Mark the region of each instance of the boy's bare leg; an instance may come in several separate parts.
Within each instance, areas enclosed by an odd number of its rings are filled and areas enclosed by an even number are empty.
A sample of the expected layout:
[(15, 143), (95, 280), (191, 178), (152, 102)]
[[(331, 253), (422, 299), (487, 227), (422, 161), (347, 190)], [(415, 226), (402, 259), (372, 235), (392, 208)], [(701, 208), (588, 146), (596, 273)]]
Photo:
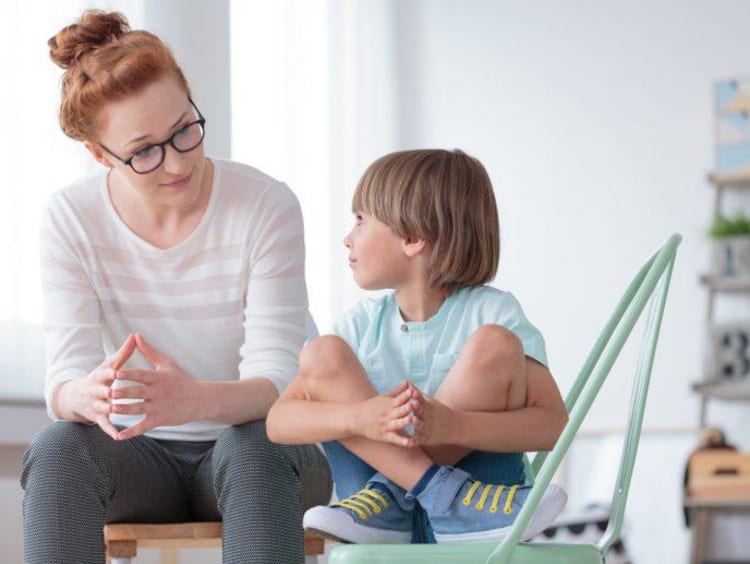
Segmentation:
[[(300, 376), (305, 384), (305, 393), (308, 400), (348, 403), (364, 401), (378, 395), (358, 360), (345, 341), (335, 336), (328, 335), (314, 340), (303, 349), (300, 359)], [(348, 449), (360, 458), (406, 490), (410, 490), (433, 463), (421, 448), (408, 448), (389, 443), (371, 440), (364, 437), (350, 437), (339, 441)]]
[[(448, 373), (435, 395), (436, 399), (454, 409), (464, 411), (478, 411), (493, 412), (518, 409), (526, 405), (526, 359), (520, 339), (512, 332), (498, 325), (485, 325), (476, 330), (466, 342), (455, 364)], [(438, 464), (453, 465), (472, 451), (468, 448), (452, 445), (422, 446), (425, 453)]]

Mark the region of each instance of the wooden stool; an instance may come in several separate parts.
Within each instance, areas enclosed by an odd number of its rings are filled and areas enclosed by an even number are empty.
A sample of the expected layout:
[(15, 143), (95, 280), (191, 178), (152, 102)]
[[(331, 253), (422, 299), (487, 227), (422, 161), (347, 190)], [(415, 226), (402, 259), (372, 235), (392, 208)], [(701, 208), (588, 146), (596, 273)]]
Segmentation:
[[(107, 556), (112, 564), (130, 564), (132, 558), (136, 557), (138, 548), (156, 548), (164, 550), (163, 564), (178, 564), (176, 549), (193, 548), (221, 547), (222, 522), (189, 522), (185, 523), (153, 524), (127, 523), (107, 524), (104, 528), (104, 536)], [(306, 564), (313, 564), (317, 562), (317, 555), (324, 554), (324, 539), (305, 532), (305, 546)]]

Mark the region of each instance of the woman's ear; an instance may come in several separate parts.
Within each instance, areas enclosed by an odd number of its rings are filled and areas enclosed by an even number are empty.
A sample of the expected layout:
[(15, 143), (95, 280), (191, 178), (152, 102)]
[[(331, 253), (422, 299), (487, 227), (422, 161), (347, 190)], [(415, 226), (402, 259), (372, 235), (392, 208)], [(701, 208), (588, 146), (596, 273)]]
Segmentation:
[(413, 237), (409, 237), (402, 239), (402, 248), (405, 254), (409, 257), (413, 257), (418, 255), (426, 249), (427, 245), (426, 241), (422, 239)]
[(114, 164), (108, 154), (105, 153), (101, 147), (97, 144), (87, 140), (83, 142), (84, 146), (98, 163), (102, 165), (107, 168), (113, 168)]

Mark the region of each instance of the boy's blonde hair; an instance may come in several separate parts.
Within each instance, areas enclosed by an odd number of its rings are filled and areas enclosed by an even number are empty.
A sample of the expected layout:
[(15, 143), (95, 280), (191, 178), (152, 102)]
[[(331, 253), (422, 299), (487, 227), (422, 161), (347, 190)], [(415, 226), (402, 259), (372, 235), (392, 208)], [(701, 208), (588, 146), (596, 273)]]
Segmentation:
[(483, 165), (476, 159), (459, 150), (410, 150), (385, 155), (370, 165), (359, 182), (352, 200), (353, 211), (367, 213), (390, 227), (399, 237), (423, 239), (432, 246), (429, 267), (429, 283), (431, 287), (451, 293), (461, 288), (487, 283), (494, 278), (498, 266), (500, 247), (499, 225), (496, 202), (491, 182)]

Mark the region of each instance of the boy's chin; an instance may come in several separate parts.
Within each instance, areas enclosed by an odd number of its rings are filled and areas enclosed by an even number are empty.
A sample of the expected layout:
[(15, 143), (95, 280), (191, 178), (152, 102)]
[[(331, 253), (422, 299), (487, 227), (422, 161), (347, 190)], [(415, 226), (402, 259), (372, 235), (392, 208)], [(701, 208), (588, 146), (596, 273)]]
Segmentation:
[(355, 278), (356, 283), (362, 290), (369, 291), (374, 291), (385, 290), (390, 289), (390, 286), (370, 281), (365, 281), (359, 280)]

